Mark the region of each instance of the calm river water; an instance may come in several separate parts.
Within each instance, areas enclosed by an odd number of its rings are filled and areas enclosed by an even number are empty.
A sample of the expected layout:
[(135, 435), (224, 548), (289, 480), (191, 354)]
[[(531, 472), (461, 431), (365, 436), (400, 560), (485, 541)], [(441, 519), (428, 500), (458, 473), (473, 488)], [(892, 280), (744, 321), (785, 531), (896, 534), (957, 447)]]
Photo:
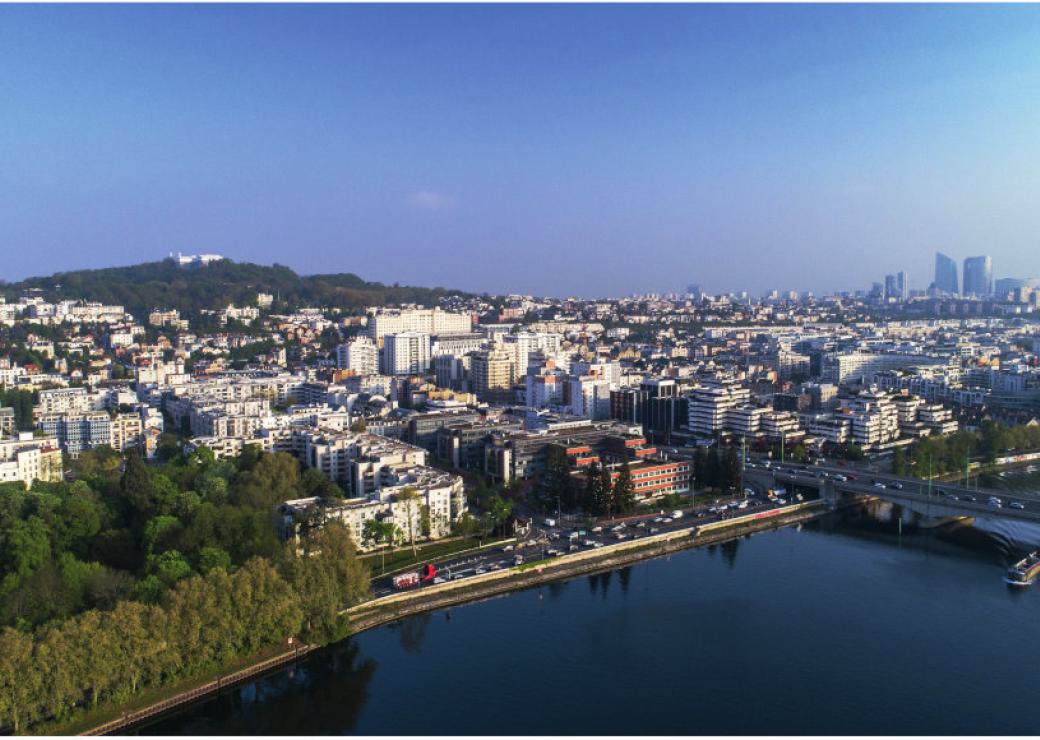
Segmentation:
[[(841, 514), (798, 528), (764, 533), (713, 548), (692, 550), (602, 575), (585, 577), (418, 617), (376, 629), (312, 655), (298, 665), (186, 709), (141, 730), (141, 734), (547, 734), (626, 733), (755, 734), (1038, 734), (1040, 719), (1034, 703), (1040, 675), (1040, 586), (1013, 592), (1001, 580), (1010, 555), (977, 531), (898, 529), (896, 520), (879, 522), (864, 514)], [(1023, 478), (1010, 486), (1040, 488), (1040, 480)]]

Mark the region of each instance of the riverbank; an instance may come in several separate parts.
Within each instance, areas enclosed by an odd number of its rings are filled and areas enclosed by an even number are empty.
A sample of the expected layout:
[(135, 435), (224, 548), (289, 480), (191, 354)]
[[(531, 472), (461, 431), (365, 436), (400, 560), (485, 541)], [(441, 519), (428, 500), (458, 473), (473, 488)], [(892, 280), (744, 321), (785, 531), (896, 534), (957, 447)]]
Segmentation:
[[(640, 561), (687, 549), (717, 544), (753, 533), (789, 526), (816, 518), (829, 509), (823, 501), (813, 501), (787, 507), (679, 530), (640, 540), (624, 542), (582, 552), (525, 564), (521, 566), (371, 600), (345, 610), (350, 619), (352, 635), (416, 614), (459, 605), (582, 575), (600, 573)], [(87, 713), (74, 722), (76, 727), (92, 727), (80, 735), (103, 735), (123, 732), (173, 710), (208, 697), (247, 679), (254, 679), (279, 668), (320, 646), (305, 646), (296, 651), (282, 653), (246, 667), (231, 675), (213, 678), (131, 712), (126, 712), (125, 708), (108, 710), (110, 715), (119, 715), (100, 724), (87, 724)]]

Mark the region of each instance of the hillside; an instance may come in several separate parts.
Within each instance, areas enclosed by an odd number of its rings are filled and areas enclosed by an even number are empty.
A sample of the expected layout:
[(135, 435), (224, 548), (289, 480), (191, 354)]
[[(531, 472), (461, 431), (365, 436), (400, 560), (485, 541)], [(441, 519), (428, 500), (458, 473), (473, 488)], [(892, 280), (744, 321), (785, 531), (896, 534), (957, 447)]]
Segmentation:
[(352, 273), (300, 276), (289, 268), (278, 264), (267, 266), (226, 260), (197, 268), (180, 268), (169, 259), (132, 266), (62, 272), (46, 277), (36, 277), (2, 286), (2, 292), (10, 301), (29, 288), (40, 289), (48, 300), (83, 298), (87, 300), (122, 305), (139, 318), (145, 318), (148, 312), (156, 308), (177, 308), (186, 316), (203, 309), (216, 309), (232, 303), (239, 305), (254, 304), (258, 291), (273, 294), (281, 301), (275, 308), (293, 308), (310, 305), (355, 309), (367, 306), (418, 303), (433, 307), (440, 297), (458, 292), (444, 289), (385, 285), (366, 281)]

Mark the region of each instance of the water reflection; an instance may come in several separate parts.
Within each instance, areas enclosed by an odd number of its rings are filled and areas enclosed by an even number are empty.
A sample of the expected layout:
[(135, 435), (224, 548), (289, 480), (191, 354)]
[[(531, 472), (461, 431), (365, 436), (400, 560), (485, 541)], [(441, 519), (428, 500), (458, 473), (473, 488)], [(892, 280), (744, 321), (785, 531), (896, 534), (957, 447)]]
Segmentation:
[(160, 734), (297, 734), (305, 727), (308, 734), (325, 735), (352, 732), (368, 699), (368, 688), (378, 665), (372, 658), (361, 658), (359, 647), (354, 640), (348, 639), (303, 658), (298, 666), (220, 695), (204, 703), (189, 707), (184, 714), (174, 714), (152, 725), (141, 728), (136, 734), (147, 735)]
[(627, 594), (631, 578), (632, 570), (632, 566), (626, 566), (618, 570), (619, 578), (619, 582), (623, 593)]

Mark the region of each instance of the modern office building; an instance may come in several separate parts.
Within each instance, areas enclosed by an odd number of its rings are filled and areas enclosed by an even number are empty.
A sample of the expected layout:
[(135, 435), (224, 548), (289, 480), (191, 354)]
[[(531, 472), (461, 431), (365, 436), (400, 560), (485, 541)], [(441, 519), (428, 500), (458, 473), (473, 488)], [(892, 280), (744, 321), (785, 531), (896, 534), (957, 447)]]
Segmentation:
[(992, 296), (993, 290), (992, 261), (990, 256), (967, 257), (964, 261), (963, 278), (963, 295), (972, 295), (980, 297)]
[(936, 252), (935, 265), (935, 275), (934, 284), (937, 289), (945, 293), (955, 294), (959, 294), (957, 272), (957, 266), (955, 261), (941, 252)]

